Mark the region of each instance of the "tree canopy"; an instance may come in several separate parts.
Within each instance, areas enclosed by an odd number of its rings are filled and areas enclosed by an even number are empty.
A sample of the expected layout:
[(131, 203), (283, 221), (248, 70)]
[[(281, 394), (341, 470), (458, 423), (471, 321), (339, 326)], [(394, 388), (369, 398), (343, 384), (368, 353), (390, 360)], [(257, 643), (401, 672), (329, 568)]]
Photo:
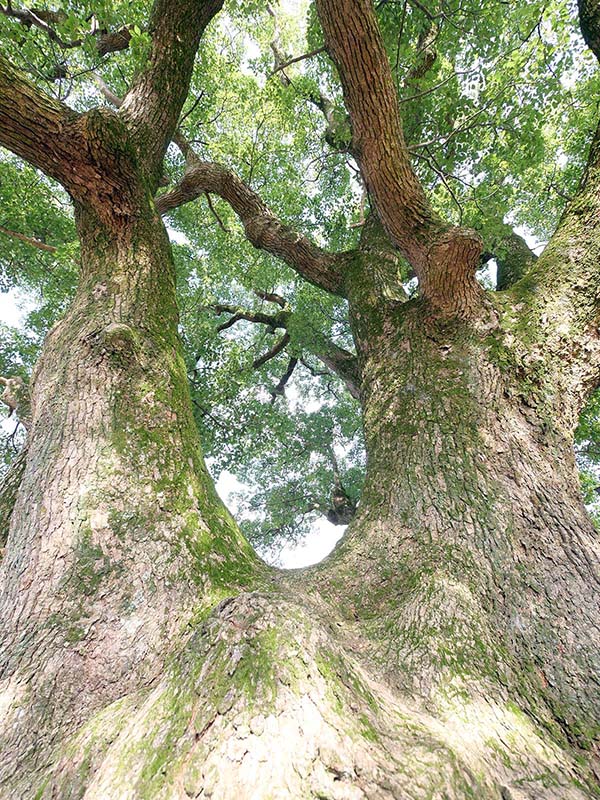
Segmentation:
[[(240, 0), (226, 3), (204, 32), (178, 129), (164, 163), (158, 202), (172, 237), (177, 268), (181, 328), (197, 423), (214, 475), (226, 468), (248, 486), (240, 508), (250, 542), (266, 550), (299, 538), (319, 515), (344, 524), (359, 502), (364, 460), (347, 303), (332, 278), (328, 293), (318, 286), (323, 264), (331, 266), (356, 247), (371, 209), (356, 162), (371, 157), (368, 147), (356, 152), (361, 100), (346, 94), (346, 104), (356, 104), (352, 131), (341, 85), (313, 5), (307, 2), (266, 3)], [(400, 114), (412, 166), (429, 196), (433, 217), (477, 231), (485, 243), (478, 276), (484, 284), (501, 287), (509, 271), (535, 258), (549, 238), (580, 179), (596, 124), (600, 72), (580, 33), (576, 3), (559, 0), (527, 3), (460, 0), (382, 0), (375, 9), (400, 100)], [(119, 105), (149, 56), (152, 23), (147, 2), (41, 3), (35, 6), (10, 3), (0, 7), (0, 33), (5, 57), (46, 93), (76, 110)], [(5, 150), (0, 157), (0, 289), (19, 291), (35, 301), (22, 326), (0, 328), (0, 375), (29, 375), (45, 335), (64, 310), (76, 287), (79, 253), (70, 201), (61, 185)], [(599, 400), (595, 396), (582, 416), (578, 437), (588, 501), (594, 498), (600, 419)], [(418, 279), (400, 247), (400, 263), (406, 293), (419, 292)], [(19, 447), (19, 434), (5, 427), (1, 455), (7, 465)]]

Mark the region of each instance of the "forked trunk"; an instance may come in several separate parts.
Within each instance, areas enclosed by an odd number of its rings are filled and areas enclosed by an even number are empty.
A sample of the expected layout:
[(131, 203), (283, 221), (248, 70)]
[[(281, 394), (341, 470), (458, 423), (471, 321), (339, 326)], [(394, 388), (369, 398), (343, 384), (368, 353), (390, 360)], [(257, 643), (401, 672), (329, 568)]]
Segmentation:
[(33, 381), (33, 426), (26, 472), (14, 512), (3, 577), (5, 796), (29, 798), (307, 798), (592, 798), (599, 786), (587, 761), (600, 717), (598, 686), (598, 541), (581, 503), (571, 447), (577, 393), (554, 402), (521, 370), (498, 312), (488, 307), (477, 324), (439, 321), (423, 301), (399, 303), (364, 281), (364, 267), (348, 281), (351, 312), (361, 365), (368, 472), (359, 512), (338, 549), (322, 565), (295, 573), (268, 571), (250, 552), (211, 487), (199, 454), (177, 336), (173, 272), (163, 228), (149, 211), (130, 229), (109, 240), (92, 218), (78, 219), (86, 251), (81, 285), (73, 307), (50, 335)]

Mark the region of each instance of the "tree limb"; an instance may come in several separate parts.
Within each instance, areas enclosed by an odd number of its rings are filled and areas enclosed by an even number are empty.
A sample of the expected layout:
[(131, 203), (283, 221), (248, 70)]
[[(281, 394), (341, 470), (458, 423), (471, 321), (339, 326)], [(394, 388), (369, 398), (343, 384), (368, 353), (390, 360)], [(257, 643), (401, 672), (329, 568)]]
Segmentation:
[(241, 220), (248, 240), (257, 248), (263, 249), (282, 259), (311, 283), (335, 294), (343, 295), (343, 270), (346, 254), (333, 254), (319, 248), (306, 237), (294, 231), (274, 216), (257, 194), (229, 169), (219, 164), (201, 161), (195, 155), (189, 161), (182, 180), (176, 188), (158, 197), (156, 204), (157, 209), (162, 215), (208, 192), (218, 195), (229, 204)]
[(291, 339), (290, 335), (286, 332), (277, 343), (264, 354), (258, 358), (254, 360), (252, 365), (254, 369), (258, 368), (277, 356), (278, 354), (282, 352), (289, 343)]
[(21, 72), (0, 55), (0, 144), (13, 152), (61, 183), (76, 201), (94, 208), (101, 218), (114, 220), (132, 213), (138, 203), (133, 196), (138, 187), (126, 145), (127, 133), (114, 111), (96, 108), (81, 115), (34, 87)]
[(397, 97), (387, 56), (372, 5), (371, 0), (317, 0), (317, 8), (325, 36), (326, 46), (339, 72), (345, 100), (352, 122), (352, 148), (360, 167), (363, 178), (385, 228), (401, 252), (413, 266), (419, 278), (421, 291), (443, 314), (467, 316), (478, 307), (482, 292), (474, 277), (482, 247), (480, 238), (473, 230), (449, 227), (434, 212), (412, 167), (401, 124)]
[(332, 341), (323, 337), (323, 340), (319, 340), (320, 346), (316, 347), (313, 354), (329, 369), (340, 377), (344, 383), (348, 391), (353, 398), (360, 400), (360, 393), (361, 381), (358, 361), (355, 355), (340, 347)]
[(123, 100), (120, 112), (127, 122), (140, 157), (157, 186), (159, 181), (163, 156), (177, 126), (177, 122), (187, 95), (196, 53), (201, 36), (207, 25), (222, 7), (223, 0), (155, 0), (150, 17), (149, 28), (152, 44), (146, 68), (136, 79)]
[(0, 225), (0, 233), (16, 239), (24, 243), (46, 252), (55, 253), (58, 248), (36, 239), (6, 228)]
[(0, 54), (0, 144), (59, 181), (69, 189), (70, 182), (71, 163), (83, 143), (80, 135), (75, 139), (79, 115), (57, 100), (43, 93), (32, 85), (21, 71), (17, 69)]
[(286, 371), (278, 383), (270, 392), (272, 398), (270, 403), (273, 404), (278, 396), (283, 396), (285, 392), (285, 388), (291, 377), (298, 363), (298, 358), (292, 357), (289, 361)]
[(496, 237), (491, 244), (491, 250), (482, 255), (482, 261), (486, 261), (495, 258), (497, 265), (497, 276), (496, 287), (498, 291), (506, 290), (522, 278), (538, 257), (529, 247), (524, 239), (512, 230), (507, 224), (502, 234)]
[(272, 315), (260, 312), (244, 310), (234, 306), (223, 304), (217, 304), (212, 307), (218, 315), (229, 312), (232, 316), (229, 320), (218, 327), (217, 330), (221, 331), (227, 329), (237, 322), (242, 320), (265, 325), (274, 332), (277, 329), (286, 329), (289, 316), (289, 312), (285, 314), (280, 313)]
[[(15, 9), (10, 2), (5, 6), (0, 5), (0, 13), (9, 18), (13, 19), (28, 28), (35, 27), (44, 32), (50, 40), (59, 46), (63, 50), (76, 48), (83, 44), (84, 38), (81, 37), (67, 40), (62, 38), (53, 26), (61, 23), (66, 17), (65, 12), (35, 8), (29, 9), (25, 8)], [(88, 35), (97, 37), (97, 49), (100, 56), (125, 49), (129, 46), (131, 34), (127, 26), (112, 32), (105, 31), (93, 26)]]
[[(227, 329), (239, 321), (243, 320), (265, 325), (273, 332), (278, 329), (282, 329), (286, 332), (276, 345), (263, 356), (253, 362), (253, 366), (257, 368), (280, 353), (289, 343), (291, 339), (287, 330), (292, 313), (284, 299), (278, 295), (256, 291), (257, 295), (263, 299), (276, 303), (282, 307), (282, 311), (272, 315), (261, 312), (243, 310), (235, 306), (224, 304), (216, 304), (213, 308), (217, 314), (228, 313), (232, 315), (228, 321), (217, 327), (218, 332)], [(357, 356), (339, 346), (326, 337), (318, 335), (310, 349), (311, 353), (323, 363), (328, 369), (336, 374), (341, 378), (352, 397), (360, 400), (360, 388), (361, 382)]]

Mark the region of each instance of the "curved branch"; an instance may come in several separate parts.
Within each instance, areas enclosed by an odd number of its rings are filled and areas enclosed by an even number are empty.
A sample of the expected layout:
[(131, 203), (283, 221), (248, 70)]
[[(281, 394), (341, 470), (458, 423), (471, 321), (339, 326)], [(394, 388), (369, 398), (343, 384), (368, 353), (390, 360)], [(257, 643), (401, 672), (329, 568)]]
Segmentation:
[[(53, 25), (58, 25), (66, 19), (66, 14), (61, 11), (34, 8), (30, 9), (14, 9), (9, 2), (5, 7), (0, 5), (0, 13), (9, 18), (13, 19), (28, 28), (35, 27), (44, 32), (50, 40), (64, 50), (79, 47), (85, 42), (83, 37), (67, 40), (62, 38)], [(116, 31), (109, 32), (93, 27), (88, 35), (97, 36), (97, 49), (100, 56), (125, 49), (129, 46), (131, 34), (128, 28), (124, 27)]]
[(424, 262), (427, 254), (427, 241), (435, 238), (443, 223), (433, 212), (423, 189), (411, 165), (402, 130), (395, 87), (382, 39), (370, 0), (318, 0), (317, 8), (325, 36), (326, 46), (339, 72), (346, 103), (352, 122), (352, 148), (357, 157), (366, 184), (375, 201), (382, 222), (400, 249), (415, 266)]
[(283, 396), (285, 393), (285, 388), (293, 373), (298, 363), (298, 359), (296, 357), (292, 357), (289, 361), (286, 371), (276, 386), (270, 390), (271, 398), (271, 404), (273, 404), (278, 396)]
[[(284, 299), (280, 295), (255, 291), (257, 295), (263, 299), (276, 303), (282, 307), (282, 311), (272, 315), (253, 311), (246, 311), (235, 306), (224, 304), (216, 304), (213, 308), (217, 314), (228, 313), (232, 315), (228, 321), (218, 326), (217, 330), (222, 331), (243, 320), (267, 326), (272, 333), (278, 329), (282, 329), (286, 332), (276, 345), (263, 356), (253, 362), (253, 366), (257, 368), (280, 353), (290, 342), (291, 338), (287, 331), (292, 313)], [(309, 348), (312, 355), (318, 359), (331, 371), (338, 375), (345, 384), (352, 397), (360, 400), (360, 391), (361, 381), (358, 360), (354, 354), (339, 346), (325, 336), (318, 335), (313, 346)]]
[(473, 230), (449, 227), (434, 212), (412, 167), (401, 124), (397, 97), (389, 63), (371, 0), (317, 0), (317, 7), (328, 51), (337, 67), (352, 125), (352, 150), (355, 154), (363, 177), (384, 227), (401, 252), (414, 268), (420, 280), (421, 291), (442, 314), (466, 316), (478, 309), (482, 291), (474, 278), (482, 247), (480, 238)]
[(150, 18), (149, 29), (152, 42), (147, 67), (136, 79), (122, 102), (120, 112), (127, 121), (141, 159), (158, 185), (163, 156), (176, 128), (180, 112), (187, 95), (196, 53), (201, 36), (208, 24), (221, 8), (224, 0), (155, 0)]
[(254, 369), (258, 368), (277, 356), (278, 354), (282, 352), (289, 343), (291, 339), (290, 335), (286, 332), (277, 343), (264, 354), (258, 358), (254, 360), (252, 365)]
[(155, 203), (161, 215), (208, 192), (218, 195), (228, 203), (242, 221), (247, 239), (257, 248), (263, 249), (282, 259), (310, 282), (330, 292), (343, 296), (345, 254), (333, 254), (321, 249), (304, 236), (294, 231), (274, 216), (257, 194), (229, 169), (217, 163), (203, 162), (194, 156), (188, 159), (188, 166), (181, 182), (175, 189), (160, 196)]
[(584, 38), (588, 46), (600, 62), (600, 3), (596, 0), (578, 0), (579, 17), (581, 30)]

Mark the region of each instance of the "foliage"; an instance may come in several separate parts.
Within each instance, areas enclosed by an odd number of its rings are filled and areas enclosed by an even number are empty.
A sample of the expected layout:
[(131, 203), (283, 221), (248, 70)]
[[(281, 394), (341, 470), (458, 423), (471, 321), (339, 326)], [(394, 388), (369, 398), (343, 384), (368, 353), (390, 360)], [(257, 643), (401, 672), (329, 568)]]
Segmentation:
[[(197, 422), (214, 474), (226, 468), (248, 487), (238, 499), (250, 541), (268, 550), (298, 539), (316, 517), (330, 508), (336, 454), (342, 486), (355, 503), (359, 498), (363, 461), (358, 404), (318, 358), (322, 342), (328, 339), (349, 350), (352, 346), (345, 302), (304, 283), (282, 263), (248, 244), (238, 219), (226, 203), (213, 197), (180, 207), (168, 218), (178, 268), (182, 332)], [(442, 0), (428, 4), (381, 2), (377, 10), (399, 91), (406, 134), (418, 173), (445, 217), (475, 227), (491, 242), (507, 222), (544, 243), (579, 180), (594, 123), (599, 73), (578, 32), (575, 2), (556, 0), (519, 3)], [(282, 219), (334, 252), (355, 246), (364, 212), (356, 166), (344, 148), (349, 133), (337, 75), (323, 52), (274, 72), (274, 50), (287, 59), (323, 46), (313, 5), (297, 0), (273, 9), (255, 0), (233, 0), (215, 20), (204, 37), (180, 125), (201, 158), (226, 164), (242, 177)], [(50, 253), (0, 231), (0, 290), (20, 290), (34, 306), (20, 328), (0, 328), (0, 374), (30, 374), (45, 333), (64, 310), (76, 284), (78, 253), (69, 198), (54, 183), (6, 152), (0, 156), (0, 227), (56, 248)], [(7, 55), (48, 92), (81, 110), (106, 102), (96, 77), (122, 96), (146, 56), (149, 3), (101, 1), (37, 5), (54, 13), (52, 25), (60, 44), (42, 29), (0, 14), (0, 35)], [(279, 310), (255, 291), (281, 294), (290, 312), (288, 347), (257, 369), (251, 363), (268, 351), (283, 332), (243, 320), (219, 333), (228, 315), (216, 315), (214, 305), (225, 304), (272, 314)], [(582, 464), (591, 476), (600, 460), (600, 400), (594, 397), (577, 430)], [(99, 36), (127, 25), (132, 38), (127, 50), (99, 55)], [(166, 159), (165, 174), (171, 183), (181, 177), (184, 159), (173, 144)], [(299, 362), (283, 394), (272, 394), (293, 357)], [(333, 112), (329, 126), (315, 98), (330, 100)], [(10, 461), (12, 445), (6, 432), (2, 445), (3, 462)]]

